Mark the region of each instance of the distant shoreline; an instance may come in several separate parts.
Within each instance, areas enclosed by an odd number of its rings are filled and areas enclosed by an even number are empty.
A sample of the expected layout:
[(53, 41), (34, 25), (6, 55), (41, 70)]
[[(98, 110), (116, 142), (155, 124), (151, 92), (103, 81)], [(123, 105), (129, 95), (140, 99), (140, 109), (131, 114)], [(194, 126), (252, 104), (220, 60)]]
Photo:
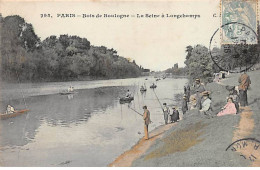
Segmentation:
[(8, 81), (9, 80), (0, 80), (6, 83), (47, 83), (64, 82), (68, 82), (85, 81), (89, 81), (106, 80), (111, 80), (124, 79), (133, 78), (146, 77), (148, 76), (144, 76), (130, 77), (126, 77), (110, 78), (96, 77), (92, 77), (91, 76), (87, 77), (76, 79), (59, 80), (37, 80), (33, 81), (27, 80), (21, 80), (20, 82), (12, 80)]

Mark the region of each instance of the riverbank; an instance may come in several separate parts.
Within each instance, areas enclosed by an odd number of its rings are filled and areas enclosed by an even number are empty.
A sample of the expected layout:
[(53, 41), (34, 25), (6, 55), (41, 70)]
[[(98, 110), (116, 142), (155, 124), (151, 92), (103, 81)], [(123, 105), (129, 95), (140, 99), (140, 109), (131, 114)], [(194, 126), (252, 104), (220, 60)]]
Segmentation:
[[(161, 137), (151, 141), (145, 145), (142, 140), (129, 151), (126, 152), (113, 162), (109, 166), (142, 166), (149, 167), (176, 166), (180, 167), (199, 166), (230, 166), (234, 167), (239, 166), (260, 166), (260, 164), (256, 161), (253, 162), (240, 156), (241, 152), (226, 151), (226, 149), (230, 144), (238, 139), (249, 137), (258, 139), (260, 132), (260, 125), (256, 123), (260, 121), (260, 115), (258, 114), (260, 105), (259, 101), (260, 97), (257, 85), (260, 83), (259, 77), (260, 71), (256, 71), (247, 73), (250, 75), (252, 83), (251, 87), (248, 92), (249, 107), (241, 108), (241, 112), (237, 115), (229, 115), (220, 117), (208, 118), (199, 114), (194, 111), (189, 111), (184, 117), (184, 119), (175, 125), (167, 125), (171, 128), (160, 135)], [(211, 91), (212, 105), (214, 112), (218, 112), (218, 109), (225, 105), (228, 93), (224, 85), (238, 85), (237, 80), (240, 74), (232, 74), (226, 79), (222, 80), (222, 84), (210, 83), (206, 86), (207, 90)], [(149, 149), (139, 150), (138, 156), (134, 157), (134, 160), (130, 153), (134, 152), (135, 148), (143, 148), (148, 146)], [(118, 160), (125, 160), (130, 160), (130, 162), (125, 161), (121, 161), (121, 164), (118, 164)], [(242, 154), (249, 154), (248, 150), (243, 153)]]

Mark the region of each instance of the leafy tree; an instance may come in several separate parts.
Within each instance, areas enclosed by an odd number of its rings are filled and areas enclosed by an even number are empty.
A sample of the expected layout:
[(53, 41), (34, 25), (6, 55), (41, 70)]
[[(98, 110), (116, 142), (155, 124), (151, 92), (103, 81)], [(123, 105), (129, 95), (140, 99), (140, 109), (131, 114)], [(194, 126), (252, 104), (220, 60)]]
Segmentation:
[(32, 25), (24, 21), (24, 19), (18, 16), (9, 16), (0, 21), (1, 33), (1, 38), (2, 44), (1, 48), (2, 58), (2, 78), (9, 81), (14, 80), (19, 76), (20, 80), (39, 81), (79, 80), (87, 78), (113, 78), (136, 77), (141, 75), (141, 69), (137, 66), (135, 62), (131, 63), (126, 59), (117, 55), (117, 51), (113, 49), (109, 49), (104, 46), (99, 47), (91, 46), (89, 41), (86, 38), (82, 38), (78, 36), (62, 35), (57, 37), (53, 35), (47, 38), (41, 42), (37, 35), (35, 33)]
[(198, 45), (194, 47), (185, 63), (187, 64), (188, 71), (188, 75), (189, 75), (191, 79), (199, 78), (204, 79), (205, 82), (207, 82), (209, 77), (211, 77), (213, 73), (213, 62), (210, 57), (208, 49), (204, 46), (200, 45)]

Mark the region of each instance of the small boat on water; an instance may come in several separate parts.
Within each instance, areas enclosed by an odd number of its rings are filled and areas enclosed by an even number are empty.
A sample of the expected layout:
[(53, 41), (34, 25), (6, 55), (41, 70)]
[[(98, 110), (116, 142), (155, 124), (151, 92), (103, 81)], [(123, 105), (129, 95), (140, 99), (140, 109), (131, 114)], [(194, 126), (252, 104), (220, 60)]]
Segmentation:
[(15, 111), (12, 113), (7, 114), (3, 113), (5, 114), (0, 114), (0, 119), (5, 119), (18, 116), (19, 115), (23, 114), (29, 111), (28, 109), (22, 109), (24, 110), (19, 110)]
[(147, 91), (147, 89), (140, 89), (141, 92), (143, 92)]
[(156, 85), (151, 85), (150, 88), (156, 88), (158, 86)]
[(119, 102), (122, 103), (130, 103), (133, 99), (134, 101), (134, 97), (124, 97), (120, 98)]
[(61, 95), (64, 95), (75, 94), (75, 92), (69, 92), (63, 91), (65, 92), (60, 92)]
[(147, 91), (146, 87), (141, 86), (140, 91), (143, 92)]

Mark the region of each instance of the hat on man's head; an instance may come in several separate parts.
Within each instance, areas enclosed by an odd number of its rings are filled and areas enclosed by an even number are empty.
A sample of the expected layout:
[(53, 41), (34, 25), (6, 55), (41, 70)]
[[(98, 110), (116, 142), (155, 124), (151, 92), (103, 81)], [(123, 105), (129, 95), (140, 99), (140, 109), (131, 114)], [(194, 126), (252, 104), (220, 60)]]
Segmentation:
[(210, 92), (211, 91), (205, 91), (201, 93), (203, 94), (201, 95), (205, 96), (209, 96)]
[(173, 106), (172, 109), (176, 109), (176, 106)]
[(166, 103), (163, 103), (163, 105), (166, 105)]
[(195, 79), (196, 82), (200, 82), (200, 79), (198, 78)]

